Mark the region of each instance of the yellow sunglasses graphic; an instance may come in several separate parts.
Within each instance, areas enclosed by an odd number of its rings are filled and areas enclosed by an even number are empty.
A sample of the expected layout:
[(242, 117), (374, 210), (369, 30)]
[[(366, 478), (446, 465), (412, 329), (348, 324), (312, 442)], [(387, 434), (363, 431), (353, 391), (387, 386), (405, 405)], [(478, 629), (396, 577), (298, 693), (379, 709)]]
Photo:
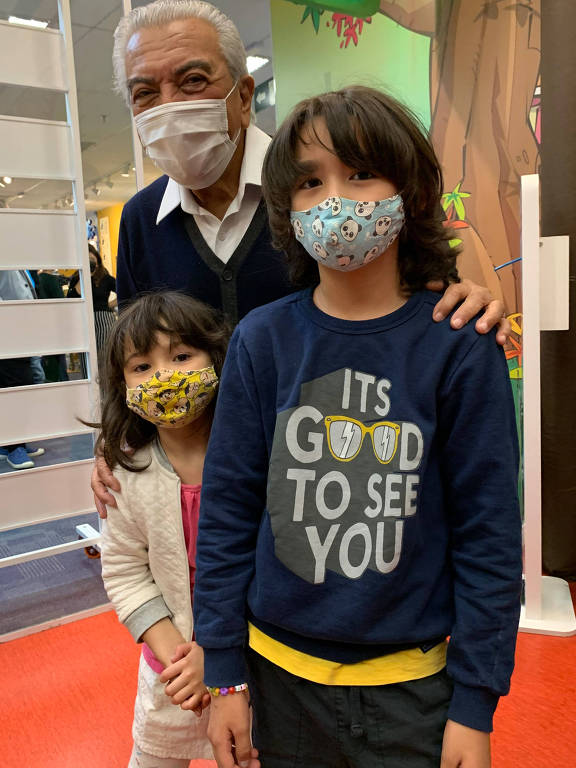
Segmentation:
[(357, 456), (362, 446), (366, 434), (370, 434), (374, 453), (379, 462), (383, 464), (389, 463), (396, 453), (400, 431), (400, 425), (391, 422), (381, 421), (368, 426), (350, 417), (338, 415), (326, 416), (324, 420), (326, 430), (328, 446), (333, 457), (340, 461), (350, 461)]

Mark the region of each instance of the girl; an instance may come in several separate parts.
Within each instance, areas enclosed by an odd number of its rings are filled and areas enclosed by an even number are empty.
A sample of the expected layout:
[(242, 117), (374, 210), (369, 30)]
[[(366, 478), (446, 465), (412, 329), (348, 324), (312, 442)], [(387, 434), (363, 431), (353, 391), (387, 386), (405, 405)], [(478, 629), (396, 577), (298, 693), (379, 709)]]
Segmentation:
[(213, 756), (206, 734), (207, 716), (199, 717), (209, 701), (203, 681), (202, 651), (193, 640), (192, 595), (194, 586), (196, 537), (202, 469), (218, 383), (228, 338), (227, 330), (214, 310), (182, 293), (158, 293), (140, 297), (122, 313), (109, 339), (104, 380), (106, 387), (100, 435), (96, 447), (120, 480), (122, 491), (116, 495), (118, 507), (103, 526), (102, 570), (105, 587), (118, 616), (138, 642), (143, 642), (133, 728), (134, 747), (129, 766), (175, 768), (188, 766), (190, 759)]
[(521, 572), (520, 521), (516, 489), (518, 458), (513, 404), (505, 357), (492, 338), (478, 336), (472, 327), (457, 333), (431, 320), (432, 295), (423, 290), (427, 281), (456, 279), (455, 256), (441, 218), (442, 175), (433, 150), (412, 114), (395, 100), (370, 88), (352, 87), (300, 102), (275, 135), (264, 163), (264, 192), (276, 243), (287, 252), (293, 276), (306, 289), (253, 312), (242, 320), (232, 337), (204, 470), (197, 561), (195, 624), (198, 642), (204, 648), (205, 680), (213, 697), (209, 732), (220, 768), (259, 762), (249, 742), (248, 694), (220, 695), (247, 681), (254, 712), (253, 739), (264, 768), (489, 768), (489, 734), (498, 697), (508, 692), (520, 604)]

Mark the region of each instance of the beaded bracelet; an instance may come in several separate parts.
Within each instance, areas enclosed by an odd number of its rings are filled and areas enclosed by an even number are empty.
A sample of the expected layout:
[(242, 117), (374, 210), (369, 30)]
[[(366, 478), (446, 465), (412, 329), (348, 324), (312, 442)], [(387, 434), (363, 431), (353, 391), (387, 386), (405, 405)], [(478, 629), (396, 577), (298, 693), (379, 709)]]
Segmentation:
[(208, 692), (213, 696), (223, 696), (243, 691), (248, 689), (248, 683), (243, 683), (235, 686), (225, 687), (213, 687), (207, 686)]

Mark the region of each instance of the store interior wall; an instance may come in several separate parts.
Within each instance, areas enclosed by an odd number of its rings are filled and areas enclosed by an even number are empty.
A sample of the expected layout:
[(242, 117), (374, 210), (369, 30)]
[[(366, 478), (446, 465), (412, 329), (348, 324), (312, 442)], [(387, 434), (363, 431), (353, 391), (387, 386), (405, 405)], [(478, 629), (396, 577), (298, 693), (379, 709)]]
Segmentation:
[(543, 236), (570, 235), (570, 327), (568, 331), (542, 332), (542, 478), (543, 500), (543, 563), (550, 574), (576, 580), (576, 403), (576, 148), (574, 138), (574, 127), (576, 123), (576, 49), (574, 45), (574, 30), (576, 26), (576, 5), (559, 0), (546, 0), (542, 21), (543, 132), (541, 181), (542, 187), (542, 232)]
[[(86, 211), (96, 212), (125, 202), (136, 193), (136, 187), (130, 113), (122, 98), (113, 91), (112, 51), (114, 30), (123, 14), (123, 0), (70, 0), (77, 85)], [(253, 73), (258, 89), (269, 91), (272, 98), (263, 100), (256, 114), (257, 125), (270, 134), (274, 133), (276, 122), (275, 116), (269, 0), (219, 0), (216, 4), (236, 23), (249, 54), (264, 57), (269, 62)], [(9, 184), (4, 184), (0, 168), (0, 207), (16, 208), (67, 209), (73, 206), (71, 183), (37, 179), (11, 179)], [(0, 84), (0, 111), (4, 114), (51, 120), (66, 120), (64, 97), (60, 94)], [(0, 19), (6, 21), (10, 16), (47, 22), (49, 28), (58, 29), (58, 0), (0, 0)], [(149, 184), (161, 174), (145, 156), (144, 161), (144, 183)], [(148, 5), (151, 0), (131, 0), (134, 8)], [(111, 259), (115, 263), (116, 254), (112, 250)]]

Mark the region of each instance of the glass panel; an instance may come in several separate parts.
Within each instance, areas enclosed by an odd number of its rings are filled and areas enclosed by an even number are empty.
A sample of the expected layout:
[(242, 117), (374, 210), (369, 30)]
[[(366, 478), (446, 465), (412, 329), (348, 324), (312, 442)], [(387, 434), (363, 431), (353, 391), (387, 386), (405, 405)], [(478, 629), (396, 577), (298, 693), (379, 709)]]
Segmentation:
[(92, 434), (84, 434), (32, 442), (18, 445), (24, 450), (16, 451), (17, 445), (13, 445), (0, 447), (0, 474), (28, 469), (35, 467), (41, 467), (94, 458)]
[(20, 301), (73, 298), (81, 298), (83, 294), (81, 277), (82, 271), (71, 269), (38, 269), (34, 267), (30, 269), (16, 269), (12, 270), (0, 269), (0, 300), (7, 301)]
[(0, 19), (8, 21), (10, 17), (16, 17), (24, 21), (33, 21), (47, 23), (48, 28), (59, 29), (58, 16), (58, 9), (57, 0), (0, 0)]
[[(76, 352), (38, 356), (0, 359), (0, 389), (12, 387), (27, 386), (58, 382), (84, 380), (88, 379), (88, 354), (83, 352)], [(2, 438), (0, 427), (0, 443)]]
[(53, 180), (47, 179), (20, 178), (3, 175), (0, 178), (0, 208), (13, 209), (73, 210), (74, 205), (72, 183), (68, 181)]

